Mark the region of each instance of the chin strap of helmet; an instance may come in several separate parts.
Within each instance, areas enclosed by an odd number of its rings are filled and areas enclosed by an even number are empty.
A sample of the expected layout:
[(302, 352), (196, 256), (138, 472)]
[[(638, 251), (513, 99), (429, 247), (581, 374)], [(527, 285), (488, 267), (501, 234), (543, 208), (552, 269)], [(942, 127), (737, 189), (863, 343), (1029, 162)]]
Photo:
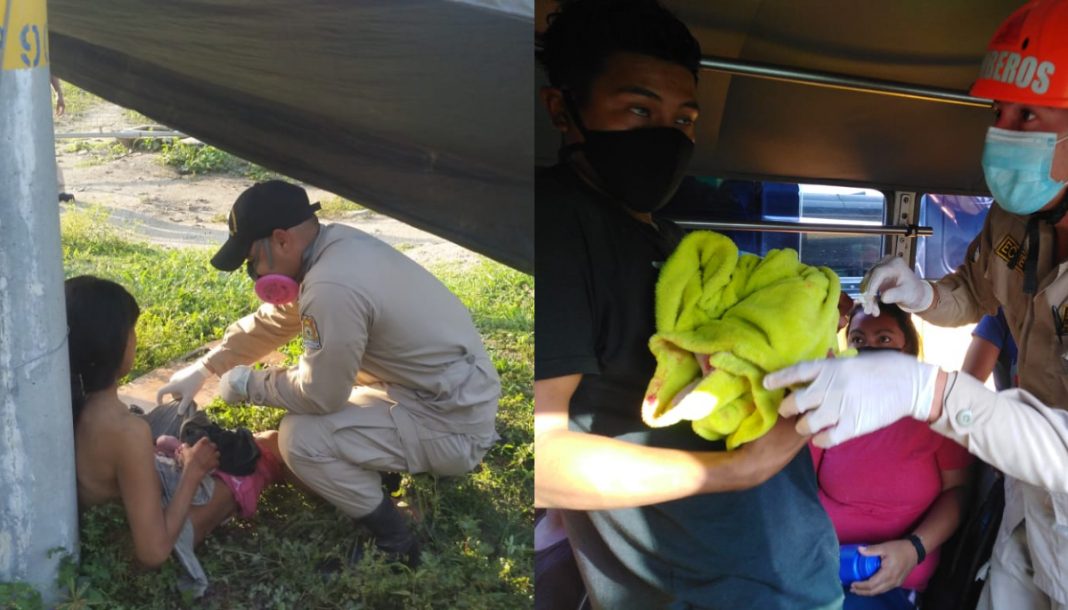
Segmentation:
[(1037, 287), (1037, 268), (1039, 244), (1039, 223), (1044, 221), (1052, 225), (1057, 224), (1068, 212), (1068, 193), (1066, 193), (1055, 207), (1049, 210), (1035, 213), (1029, 216), (1026, 228), (1026, 234), (1023, 242), (1014, 255), (1008, 260), (1009, 269), (1015, 269), (1026, 249), (1027, 256), (1024, 263), (1024, 280), (1023, 289), (1026, 294), (1035, 294)]

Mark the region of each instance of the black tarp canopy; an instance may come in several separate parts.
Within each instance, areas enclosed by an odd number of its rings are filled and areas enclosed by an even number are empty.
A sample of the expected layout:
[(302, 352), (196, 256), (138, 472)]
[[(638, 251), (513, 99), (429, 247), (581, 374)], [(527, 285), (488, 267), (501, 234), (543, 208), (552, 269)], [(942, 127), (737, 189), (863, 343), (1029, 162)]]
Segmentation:
[[(949, 193), (985, 193), (980, 161), (984, 132), (992, 119), (990, 109), (784, 82), (702, 70), (699, 87), (700, 116), (696, 152), (690, 172), (697, 175), (868, 186)], [(978, 73), (987, 43), (997, 27), (1023, 0), (892, 0), (879, 2), (847, 0), (662, 0), (688, 26), (701, 43), (702, 55), (966, 93)], [(543, 111), (536, 113), (537, 163), (553, 164), (559, 140)], [(536, 28), (543, 29), (545, 15), (553, 5), (547, 0), (537, 0)]]
[(57, 76), (91, 92), (263, 166), (330, 191), (530, 273), (533, 268), (533, 126), (531, 120), (533, 0), (50, 0), (48, 4), (52, 70)]

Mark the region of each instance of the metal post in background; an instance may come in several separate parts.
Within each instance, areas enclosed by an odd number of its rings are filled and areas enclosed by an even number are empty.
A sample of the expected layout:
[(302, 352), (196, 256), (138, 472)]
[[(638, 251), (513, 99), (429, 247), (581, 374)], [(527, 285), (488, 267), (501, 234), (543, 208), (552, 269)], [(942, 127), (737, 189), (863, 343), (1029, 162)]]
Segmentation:
[(45, 607), (54, 607), (58, 594), (54, 585), (59, 561), (64, 554), (78, 554), (77, 511), (73, 436), (53, 130), (45, 0), (0, 0), (0, 241), (0, 582), (25, 582), (40, 590)]
[[(887, 220), (888, 224), (898, 223), (905, 224), (911, 224), (918, 221), (920, 214), (920, 206), (921, 198), (914, 192), (899, 191), (894, 193), (894, 201), (889, 211), (890, 216)], [(903, 258), (911, 267), (915, 267), (917, 250), (914, 240), (906, 239), (900, 235), (891, 240), (885, 240), (890, 254), (894, 254)]]

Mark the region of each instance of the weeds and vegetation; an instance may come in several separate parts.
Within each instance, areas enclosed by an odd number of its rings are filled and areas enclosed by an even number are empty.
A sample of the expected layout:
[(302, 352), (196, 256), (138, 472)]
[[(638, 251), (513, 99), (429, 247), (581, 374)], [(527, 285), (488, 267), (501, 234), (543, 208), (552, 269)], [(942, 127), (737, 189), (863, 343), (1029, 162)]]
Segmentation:
[(286, 177), (276, 172), (274, 172), (256, 164), (251, 162), (245, 162), (247, 165), (242, 172), (244, 176), (256, 182), (260, 182), (273, 179), (286, 179)]
[(335, 195), (320, 200), (321, 209), (318, 215), (322, 218), (329, 219), (333, 219), (345, 217), (348, 213), (367, 209), (364, 206)]
[(239, 162), (236, 157), (209, 145), (189, 143), (174, 139), (170, 142), (164, 143), (161, 150), (161, 162), (165, 165), (173, 167), (181, 174), (191, 174), (230, 173), (236, 171)]
[(198, 143), (191, 143), (174, 139), (169, 142), (164, 142), (160, 151), (162, 164), (176, 168), (180, 174), (200, 175), (222, 173), (241, 175), (259, 181), (282, 177), (260, 166), (209, 145)]
[[(359, 565), (327, 578), (316, 567), (345, 555), (358, 532), (351, 520), (323, 501), (282, 486), (269, 489), (261, 499), (258, 517), (250, 521), (235, 520), (215, 531), (197, 553), (213, 584), (208, 594), (194, 605), (206, 608), (317, 608), (508, 609), (532, 606), (532, 545), (533, 449), (532, 437), (533, 279), (487, 261), (474, 269), (443, 266), (432, 269), (469, 307), (502, 379), (502, 395), (497, 427), (502, 439), (471, 475), (449, 479), (405, 474), (399, 494), (423, 518), (419, 527), (424, 543), (424, 566), (414, 572), (397, 568), (371, 552)], [(74, 211), (63, 217), (63, 254), (67, 276), (90, 273), (118, 281), (133, 293), (144, 311), (138, 324), (139, 350), (132, 375), (137, 376), (220, 335), (227, 324), (257, 305), (245, 275), (219, 273), (208, 265), (208, 250), (170, 250), (121, 240), (107, 225), (102, 211)], [(175, 592), (179, 569), (172, 559), (159, 571), (143, 572), (131, 565), (129, 532), (121, 506), (113, 505), (90, 510), (82, 519), (81, 565), (61, 573), (60, 584), (67, 598), (64, 607), (149, 608), (190, 607), (195, 603)], [(275, 428), (284, 413), (278, 409), (229, 407), (218, 400), (207, 407), (210, 416), (225, 426), (244, 426), (257, 430)], [(23, 600), (33, 608), (32, 591), (9, 584), (0, 586), (0, 608), (13, 607), (6, 600)], [(291, 362), (300, 355), (299, 340), (282, 348)]]
[(130, 154), (130, 150), (120, 142), (116, 140), (94, 139), (81, 139), (72, 141), (65, 146), (65, 152), (78, 154), (85, 157), (78, 162), (78, 166), (93, 166), (107, 163)]
[(25, 583), (18, 582), (14, 583), (0, 583), (0, 609), (5, 610), (38, 609), (43, 607), (43, 602), (40, 594), (32, 585)]

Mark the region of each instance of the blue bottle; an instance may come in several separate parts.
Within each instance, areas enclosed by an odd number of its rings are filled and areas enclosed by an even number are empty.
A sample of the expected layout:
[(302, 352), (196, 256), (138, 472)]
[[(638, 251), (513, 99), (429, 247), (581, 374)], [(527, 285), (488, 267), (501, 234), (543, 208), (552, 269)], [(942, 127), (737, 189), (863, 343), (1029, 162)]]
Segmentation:
[(854, 582), (866, 580), (878, 571), (881, 565), (881, 558), (877, 556), (865, 556), (859, 553), (858, 547), (867, 545), (852, 544), (840, 546), (840, 564), (839, 575), (842, 584), (848, 586)]

